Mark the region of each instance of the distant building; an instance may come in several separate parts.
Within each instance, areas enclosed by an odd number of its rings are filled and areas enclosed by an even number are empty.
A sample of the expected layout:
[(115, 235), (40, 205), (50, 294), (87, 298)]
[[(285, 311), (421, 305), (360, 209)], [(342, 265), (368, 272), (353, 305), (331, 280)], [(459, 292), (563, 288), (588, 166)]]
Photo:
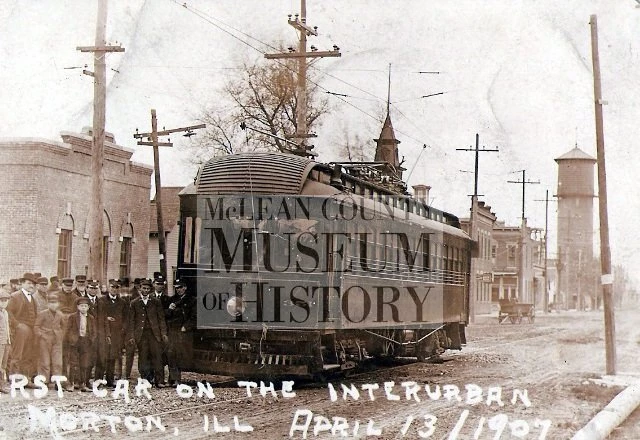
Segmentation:
[[(490, 313), (492, 308), (493, 261), (492, 252), (494, 248), (493, 232), (496, 216), (491, 211), (491, 207), (482, 202), (475, 199), (471, 202), (476, 204), (475, 209), (472, 205), (471, 214), (472, 218), (466, 219), (461, 219), (461, 226), (477, 243), (475, 251), (471, 260), (470, 292), (471, 298), (470, 300), (471, 316)], [(473, 231), (470, 230), (473, 222)]]
[[(520, 226), (507, 226), (502, 220), (495, 223), (492, 235), (494, 242), (494, 247), (492, 251), (492, 258), (494, 262), (494, 280), (492, 292), (492, 300), (496, 302), (502, 299), (516, 299), (522, 303), (533, 303), (540, 307), (542, 303), (544, 292), (544, 263), (545, 253), (543, 240), (539, 236), (539, 230), (527, 227), (524, 234)], [(524, 282), (522, 298), (518, 295), (519, 271), (522, 266), (523, 274), (522, 278)], [(524, 255), (524, 262), (521, 267), (520, 263), (521, 255)], [(520, 252), (523, 244), (525, 248), (524, 252)]]
[[(91, 201), (91, 173), (92, 139), (90, 130), (86, 129), (81, 133), (61, 132), (62, 142), (35, 138), (20, 138), (0, 139), (0, 201), (3, 211), (0, 222), (0, 277), (12, 278), (28, 271), (36, 271), (48, 276), (57, 275), (61, 277), (86, 274), (88, 269), (89, 229), (88, 213)], [(117, 145), (112, 135), (107, 134), (104, 155), (104, 200), (103, 229), (104, 279), (141, 276), (147, 273), (150, 177), (152, 173), (152, 167), (130, 161), (133, 150)]]
[[(183, 187), (162, 187), (162, 208), (163, 226), (165, 235), (167, 266), (167, 287), (169, 292), (173, 292), (173, 283), (177, 266), (179, 231), (178, 222), (180, 218), (180, 202), (178, 194), (182, 191)], [(155, 198), (150, 202), (149, 231), (148, 277), (153, 279), (153, 272), (160, 272), (158, 232), (156, 203)]]
[(558, 218), (557, 247), (559, 290), (559, 301), (566, 308), (574, 308), (597, 307), (596, 295), (598, 290), (597, 277), (599, 270), (593, 258), (594, 229), (593, 224), (594, 174), (595, 159), (577, 147), (555, 159), (558, 165)]

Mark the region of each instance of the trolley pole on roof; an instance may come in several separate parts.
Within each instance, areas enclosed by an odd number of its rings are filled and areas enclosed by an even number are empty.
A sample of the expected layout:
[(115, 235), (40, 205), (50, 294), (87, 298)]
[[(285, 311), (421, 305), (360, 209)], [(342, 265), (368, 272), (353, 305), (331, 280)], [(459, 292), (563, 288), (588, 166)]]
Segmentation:
[[(475, 152), (474, 185), (474, 192), (472, 196), (472, 201), (470, 217), (469, 232), (471, 239), (479, 243), (479, 234), (477, 226), (478, 197), (479, 161), (479, 152), (497, 152), (499, 151), (497, 147), (495, 149), (479, 148), (479, 134), (476, 132), (476, 138), (475, 149), (471, 147), (467, 148), (457, 148), (456, 151), (470, 151)], [(469, 318), (471, 323), (475, 323), (476, 305), (475, 307), (476, 295), (476, 287), (479, 281), (475, 272), (477, 271), (472, 259), (472, 265), (470, 277), (469, 296)]]
[(590, 21), (594, 86), (595, 118), (598, 174), (599, 219), (600, 225), (600, 255), (602, 279), (605, 334), (606, 364), (606, 374), (611, 375), (616, 373), (615, 321), (615, 315), (613, 301), (613, 275), (611, 269), (611, 257), (609, 237), (607, 196), (603, 121), (603, 112), (602, 107), (605, 103), (602, 99), (601, 79), (599, 59), (597, 27), (597, 15), (590, 15)]
[(165, 136), (175, 132), (186, 132), (184, 136), (190, 137), (194, 135), (193, 130), (207, 127), (203, 124), (166, 130), (158, 131), (157, 126), (156, 110), (151, 108), (151, 124), (152, 128), (151, 132), (145, 133), (138, 133), (138, 129), (133, 136), (136, 139), (148, 138), (148, 141), (137, 141), (138, 145), (152, 146), (154, 155), (154, 167), (155, 189), (156, 190), (155, 199), (157, 218), (159, 259), (160, 263), (160, 271), (165, 279), (167, 279), (166, 248), (166, 240), (163, 221), (162, 204), (162, 192), (160, 172), (159, 153), (158, 147), (162, 146), (171, 147), (173, 146), (169, 138), (167, 142), (159, 142), (159, 136)]
[(76, 49), (82, 52), (92, 52), (94, 56), (94, 73), (83, 69), (83, 73), (94, 78), (94, 89), (92, 143), (91, 192), (91, 203), (89, 211), (89, 257), (88, 276), (104, 282), (107, 275), (104, 271), (104, 265), (103, 232), (103, 215), (104, 210), (103, 191), (104, 180), (103, 169), (105, 134), (106, 104), (106, 66), (105, 57), (108, 52), (125, 52), (121, 46), (107, 46), (106, 38), (107, 0), (98, 0), (98, 6), (95, 39), (95, 46), (81, 46)]

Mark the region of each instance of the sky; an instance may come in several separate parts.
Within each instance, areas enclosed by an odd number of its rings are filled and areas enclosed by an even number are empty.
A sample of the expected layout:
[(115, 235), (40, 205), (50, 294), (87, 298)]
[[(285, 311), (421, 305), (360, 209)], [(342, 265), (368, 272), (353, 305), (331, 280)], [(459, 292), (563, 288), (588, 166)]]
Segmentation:
[[(380, 134), (381, 121), (376, 120), (387, 99), (388, 69), (391, 63), (391, 116), (411, 185), (430, 184), (433, 205), (462, 217), (468, 216), (473, 183), (474, 154), (455, 150), (473, 146), (478, 132), (481, 147), (498, 148), (500, 152), (480, 154), (479, 194), (500, 219), (517, 226), (521, 215), (521, 186), (507, 181), (521, 179), (524, 168), (527, 180), (541, 181), (526, 187), (525, 213), (529, 226), (545, 227), (545, 190), (553, 197), (557, 189), (557, 166), (553, 160), (576, 146), (596, 156), (589, 17), (597, 13), (604, 106), (604, 126), (613, 264), (624, 264), (635, 279), (640, 260), (636, 213), (640, 212), (639, 179), (633, 178), (640, 154), (633, 145), (640, 136), (640, 12), (635, 1), (543, 0), (432, 1), (408, 0), (307, 0), (308, 24), (318, 27), (319, 35), (308, 42), (325, 51), (337, 43), (343, 56), (318, 60), (311, 69), (333, 110), (317, 129), (315, 145), (321, 161), (336, 160), (337, 144), (345, 131), (371, 141)], [(287, 14), (299, 12), (300, 0), (192, 0), (128, 0), (109, 4), (107, 34), (110, 43), (124, 45), (124, 54), (108, 54), (107, 131), (114, 133), (117, 143), (135, 150), (133, 161), (153, 164), (151, 148), (135, 145), (133, 132), (150, 130), (150, 108), (156, 108), (160, 127), (170, 128), (196, 124), (204, 109), (224, 103), (223, 85), (237, 74), (241, 60), (260, 60), (274, 43), (295, 44), (297, 36), (287, 22)], [(75, 48), (94, 44), (97, 0), (35, 1), (3, 0), (0, 4), (0, 80), (3, 102), (0, 108), (0, 137), (39, 137), (60, 141), (60, 131), (78, 131), (92, 123), (93, 80), (80, 72), (85, 65), (92, 71), (93, 58)], [(173, 148), (161, 149), (162, 185), (185, 185), (194, 179), (196, 168), (189, 160), (189, 139), (176, 135)], [(550, 255), (555, 255), (555, 202), (549, 204)]]

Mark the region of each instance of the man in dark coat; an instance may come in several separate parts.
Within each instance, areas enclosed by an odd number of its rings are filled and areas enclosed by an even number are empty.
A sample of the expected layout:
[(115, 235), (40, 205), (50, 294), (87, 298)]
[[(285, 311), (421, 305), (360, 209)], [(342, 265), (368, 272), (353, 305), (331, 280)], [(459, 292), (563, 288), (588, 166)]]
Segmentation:
[(174, 386), (180, 383), (183, 369), (190, 367), (193, 359), (193, 331), (196, 327), (196, 302), (195, 298), (187, 294), (187, 285), (179, 279), (175, 279), (174, 285), (176, 292), (175, 296), (170, 297), (171, 301), (165, 313), (167, 325), (169, 342), (168, 347), (169, 382)]
[(162, 346), (168, 342), (166, 326), (162, 304), (157, 300), (150, 297), (152, 287), (150, 280), (142, 280), (141, 285), (141, 297), (131, 303), (129, 314), (128, 337), (129, 342), (134, 341), (138, 348), (138, 368), (142, 377), (150, 381), (155, 380), (156, 387), (164, 389), (164, 370), (162, 360)]
[(98, 298), (100, 297), (100, 281), (95, 279), (91, 279), (86, 281), (87, 286), (86, 291), (86, 297), (89, 305), (88, 314), (92, 316), (96, 321), (96, 343), (93, 347), (93, 352), (91, 358), (91, 369), (95, 368), (95, 379), (101, 379), (103, 378), (104, 368), (102, 364), (102, 359), (100, 351), (102, 342), (101, 333), (100, 333), (103, 328), (98, 324), (97, 317)]
[(96, 372), (96, 377), (106, 376), (107, 386), (114, 386), (114, 374), (116, 359), (121, 356), (126, 336), (129, 305), (117, 292), (118, 284), (115, 280), (110, 280), (107, 294), (102, 297), (98, 300), (97, 313), (97, 320), (99, 328), (99, 340), (98, 344), (102, 360), (103, 371)]
[(33, 330), (37, 314), (37, 306), (36, 301), (33, 297), (35, 290), (36, 279), (32, 273), (25, 273), (20, 280), (21, 284), (21, 289), (13, 293), (11, 298), (7, 307), (13, 331), (10, 373), (20, 373), (28, 377), (35, 375), (35, 362), (37, 355)]
[(123, 324), (124, 340), (123, 346), (125, 354), (123, 361), (122, 356), (116, 358), (115, 374), (121, 379), (130, 379), (136, 350), (135, 342), (128, 339), (128, 324), (129, 326), (128, 314), (130, 310), (130, 304), (135, 298), (131, 297), (129, 289), (123, 289), (120, 295), (121, 300), (125, 302), (127, 310), (127, 320), (125, 320)]
[(154, 292), (151, 296), (161, 302), (164, 310), (166, 310), (170, 302), (170, 298), (167, 293), (166, 285), (166, 281), (162, 274), (158, 272), (154, 272), (153, 288)]

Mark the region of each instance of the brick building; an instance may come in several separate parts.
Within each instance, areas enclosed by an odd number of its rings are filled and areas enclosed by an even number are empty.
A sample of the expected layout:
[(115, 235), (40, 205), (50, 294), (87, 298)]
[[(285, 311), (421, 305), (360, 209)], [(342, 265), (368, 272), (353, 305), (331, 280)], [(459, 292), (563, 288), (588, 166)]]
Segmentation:
[[(471, 310), (470, 314), (472, 319), (477, 315), (490, 313), (492, 309), (492, 290), (494, 263), (492, 256), (492, 249), (494, 249), (493, 230), (496, 219), (495, 214), (491, 212), (491, 207), (474, 197), (472, 199), (471, 218), (467, 219), (461, 219), (461, 226), (477, 243), (477, 247), (471, 260), (470, 292), (471, 298), (470, 302)], [(473, 222), (473, 232), (471, 228)]]
[[(90, 129), (84, 129), (82, 133), (61, 132), (62, 142), (35, 138), (0, 138), (0, 202), (4, 214), (0, 219), (0, 278), (12, 278), (27, 271), (37, 271), (45, 275), (72, 276), (78, 274), (86, 274), (88, 265), (89, 233), (88, 211), (90, 206), (92, 139)], [(106, 255), (104, 267), (105, 278), (146, 276), (147, 272), (149, 225), (149, 198), (152, 167), (130, 161), (133, 150), (117, 145), (112, 135), (107, 134), (104, 155), (104, 178), (103, 251)]]
[[(508, 226), (502, 221), (497, 221), (494, 226), (492, 236), (494, 243), (492, 250), (492, 259), (494, 263), (494, 280), (492, 294), (492, 299), (495, 303), (500, 299), (512, 299), (517, 298), (518, 302), (541, 305), (544, 292), (544, 261), (546, 257), (543, 241), (539, 235), (539, 230), (525, 226), (524, 234), (520, 226)], [(522, 266), (523, 272), (522, 277), (524, 284), (521, 298), (519, 294), (519, 271)], [(525, 260), (522, 265), (520, 260), (523, 255)]]

